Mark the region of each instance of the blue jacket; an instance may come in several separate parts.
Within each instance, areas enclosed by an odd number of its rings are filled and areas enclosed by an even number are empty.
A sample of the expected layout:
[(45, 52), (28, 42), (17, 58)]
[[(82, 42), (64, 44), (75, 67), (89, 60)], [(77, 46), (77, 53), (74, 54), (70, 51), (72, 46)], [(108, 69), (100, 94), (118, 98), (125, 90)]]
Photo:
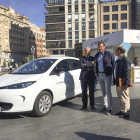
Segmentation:
[(130, 84), (130, 80), (131, 68), (131, 64), (129, 59), (124, 55), (117, 59), (116, 61), (116, 79), (114, 80), (114, 84), (116, 84), (116, 86), (119, 86), (119, 78), (125, 78), (124, 86), (129, 86)]
[[(104, 52), (103, 63), (104, 71), (106, 76), (109, 76), (115, 73), (112, 72), (114, 72), (115, 60), (114, 54), (108, 51), (106, 51)], [(97, 59), (98, 61), (99, 52), (95, 55), (96, 61), (96, 72), (98, 75), (98, 63)]]
[[(83, 56), (80, 60), (80, 65), (81, 71), (80, 75), (79, 80), (89, 80), (87, 79), (92, 78), (93, 80), (97, 79), (95, 77), (94, 67), (95, 69), (95, 63), (91, 63), (96, 60), (95, 59), (95, 58), (91, 56), (89, 56), (88, 62), (85, 56)], [(86, 65), (83, 65), (84, 64)]]

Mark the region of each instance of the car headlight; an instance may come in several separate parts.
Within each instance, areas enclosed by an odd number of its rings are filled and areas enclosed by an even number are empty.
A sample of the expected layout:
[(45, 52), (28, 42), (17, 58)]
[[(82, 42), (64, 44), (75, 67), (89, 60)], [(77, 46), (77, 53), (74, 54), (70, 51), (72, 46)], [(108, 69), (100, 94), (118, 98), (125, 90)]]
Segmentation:
[(25, 88), (31, 85), (37, 81), (30, 81), (32, 82), (27, 82), (19, 83), (11, 85), (9, 85), (4, 87), (0, 87), (0, 89), (18, 89)]

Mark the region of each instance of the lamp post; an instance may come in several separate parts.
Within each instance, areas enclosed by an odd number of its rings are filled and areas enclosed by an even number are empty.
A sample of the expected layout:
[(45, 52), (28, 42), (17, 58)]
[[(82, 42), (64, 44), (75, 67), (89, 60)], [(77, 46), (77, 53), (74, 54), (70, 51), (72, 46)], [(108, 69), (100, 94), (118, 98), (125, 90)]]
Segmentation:
[(35, 48), (36, 47), (32, 46), (31, 51), (33, 54), (33, 59), (34, 61), (34, 56)]

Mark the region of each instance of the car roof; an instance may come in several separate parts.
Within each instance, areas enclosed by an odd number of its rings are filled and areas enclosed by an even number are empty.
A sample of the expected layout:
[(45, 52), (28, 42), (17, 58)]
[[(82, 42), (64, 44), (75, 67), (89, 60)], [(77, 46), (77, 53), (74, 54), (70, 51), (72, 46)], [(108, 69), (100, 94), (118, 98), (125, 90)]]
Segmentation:
[(64, 57), (60, 56), (62, 57), (56, 56), (58, 57), (47, 57), (37, 58), (40, 59), (56, 59), (60, 60), (67, 59), (71, 59), (80, 60), (78, 58), (72, 57)]

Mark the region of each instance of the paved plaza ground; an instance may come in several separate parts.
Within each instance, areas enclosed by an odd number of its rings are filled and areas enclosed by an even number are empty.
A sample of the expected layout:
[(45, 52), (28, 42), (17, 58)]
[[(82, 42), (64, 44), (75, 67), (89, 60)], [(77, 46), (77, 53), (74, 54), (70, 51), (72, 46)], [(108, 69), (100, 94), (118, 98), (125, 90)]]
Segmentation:
[[(35, 117), (29, 114), (19, 115), (0, 115), (0, 140), (140, 140), (140, 84), (134, 84), (134, 87), (130, 88), (131, 106), (131, 115), (130, 119), (126, 120), (117, 117), (113, 115), (109, 116), (99, 112), (102, 107), (102, 102), (101, 91), (99, 90), (95, 91), (96, 98), (95, 98), (97, 110), (93, 112), (88, 106), (88, 109), (84, 111), (80, 111), (81, 103), (81, 97), (79, 96), (75, 98), (54, 105), (51, 111), (47, 116), (43, 117)], [(113, 112), (119, 111), (119, 106), (118, 99), (116, 96), (115, 86), (112, 86), (113, 102)], [(97, 89), (100, 89), (99, 85), (97, 85)]]

